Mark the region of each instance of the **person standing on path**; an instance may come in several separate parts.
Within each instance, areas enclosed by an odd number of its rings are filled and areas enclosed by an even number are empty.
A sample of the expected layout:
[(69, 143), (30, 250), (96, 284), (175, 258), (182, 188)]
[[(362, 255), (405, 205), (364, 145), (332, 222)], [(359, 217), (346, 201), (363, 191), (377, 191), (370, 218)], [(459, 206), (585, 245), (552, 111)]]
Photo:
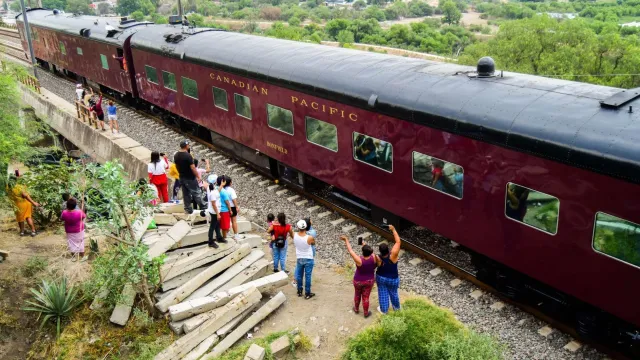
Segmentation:
[[(225, 243), (227, 242), (221, 233), (220, 223), (221, 219), (221, 213), (220, 211), (221, 207), (220, 190), (217, 181), (218, 178), (214, 173), (207, 178), (208, 186), (208, 191), (207, 195), (208, 201), (208, 208), (207, 210), (211, 218), (208, 234), (208, 246), (214, 248), (218, 248), (216, 242)], [(216, 239), (212, 238), (215, 232)]]
[(297, 295), (301, 298), (303, 289), (303, 277), (304, 281), (305, 299), (309, 299), (315, 296), (315, 294), (311, 292), (312, 272), (314, 264), (313, 250), (311, 246), (315, 243), (314, 238), (306, 233), (307, 224), (305, 220), (301, 220), (297, 222), (298, 232), (294, 234), (294, 245), (296, 249), (296, 263), (295, 276), (297, 284)]
[(84, 220), (86, 216), (83, 211), (77, 207), (77, 200), (74, 198), (69, 198), (66, 203), (66, 208), (61, 215), (61, 220), (64, 222), (65, 230), (67, 236), (68, 248), (71, 253), (75, 255), (72, 261), (77, 261), (79, 256), (82, 260), (80, 261), (86, 261), (85, 253), (84, 234)]
[(169, 167), (166, 161), (160, 157), (160, 153), (154, 150), (151, 154), (151, 161), (148, 165), (148, 171), (149, 179), (150, 183), (156, 186), (159, 198), (163, 204), (169, 201), (168, 192), (168, 182), (166, 172)]
[[(201, 189), (204, 197), (207, 191), (207, 188), (205, 184), (203, 179), (204, 175), (210, 171), (210, 164), (207, 158), (204, 161), (206, 165), (206, 168), (200, 168), (199, 165), (201, 163), (198, 159), (194, 159), (194, 165), (200, 177), (200, 180), (198, 181), (198, 185)], [(198, 209), (198, 203), (194, 200), (192, 204), (194, 208), (194, 209)], [(204, 210), (204, 208), (199, 208), (200, 210)]]
[(98, 120), (98, 123), (102, 131), (106, 131), (104, 121), (104, 113), (102, 107), (102, 102), (103, 96), (101, 92), (100, 91), (98, 101), (93, 105), (90, 107), (90, 111), (95, 112)]
[(82, 89), (82, 84), (77, 84), (76, 87), (76, 97), (78, 101), (82, 102), (83, 100), (84, 94), (85, 92), (83, 88)]
[(14, 176), (13, 174), (9, 179), (10, 189), (9, 196), (15, 206), (15, 212), (20, 231), (20, 236), (25, 236), (25, 220), (31, 228), (31, 235), (33, 238), (37, 234), (32, 217), (32, 206), (39, 207), (40, 205), (34, 201), (32, 199), (28, 193), (26, 187), (21, 184), (16, 184), (20, 175), (17, 169)]
[[(109, 104), (107, 108), (107, 112), (109, 123), (110, 128), (113, 134), (115, 134), (119, 133), (119, 128), (117, 118), (117, 109), (113, 101), (110, 100), (108, 104)], [(114, 128), (115, 125), (115, 130)]]
[(234, 240), (241, 240), (238, 233), (237, 220), (237, 216), (239, 212), (239, 208), (237, 198), (237, 194), (235, 190), (231, 187), (232, 183), (232, 179), (227, 176), (226, 181), (225, 191), (229, 194), (231, 202), (231, 223), (232, 229), (234, 233)]
[(388, 246), (385, 242), (379, 246), (380, 257), (376, 259), (378, 267), (376, 274), (376, 283), (378, 287), (379, 305), (378, 309), (381, 313), (386, 314), (389, 308), (389, 301), (395, 311), (400, 310), (400, 304), (398, 290), (400, 281), (398, 271), (398, 266), (399, 254), (401, 246), (401, 241), (394, 226), (389, 224), (389, 228), (393, 236), (395, 242), (390, 252)]
[(188, 139), (180, 141), (180, 150), (175, 154), (174, 159), (178, 173), (183, 195), (184, 209), (187, 214), (193, 214), (192, 202), (195, 201), (202, 210), (200, 215), (204, 217), (206, 206), (199, 183), (201, 181), (200, 174), (197, 170), (194, 164), (193, 158), (189, 152), (190, 142)]
[(375, 271), (378, 259), (373, 253), (373, 249), (365, 243), (363, 243), (362, 250), (363, 256), (358, 256), (353, 250), (347, 236), (344, 235), (340, 237), (345, 243), (347, 250), (354, 261), (356, 265), (356, 269), (353, 280), (353, 283), (355, 291), (353, 312), (357, 314), (359, 313), (360, 302), (362, 301), (365, 319), (372, 314), (369, 310), (369, 298), (375, 282)]
[(289, 273), (286, 269), (286, 260), (288, 247), (287, 236), (293, 239), (294, 235), (291, 225), (286, 223), (286, 216), (283, 212), (277, 214), (277, 220), (272, 223), (266, 231), (270, 233), (273, 233), (271, 247), (273, 251), (274, 272), (279, 272), (278, 268), (280, 265), (280, 270)]
[(220, 208), (221, 216), (221, 220), (220, 227), (222, 231), (224, 242), (226, 242), (226, 237), (231, 226), (231, 202), (229, 194), (225, 189), (227, 177), (223, 175), (218, 178), (217, 183), (219, 187), (221, 207)]

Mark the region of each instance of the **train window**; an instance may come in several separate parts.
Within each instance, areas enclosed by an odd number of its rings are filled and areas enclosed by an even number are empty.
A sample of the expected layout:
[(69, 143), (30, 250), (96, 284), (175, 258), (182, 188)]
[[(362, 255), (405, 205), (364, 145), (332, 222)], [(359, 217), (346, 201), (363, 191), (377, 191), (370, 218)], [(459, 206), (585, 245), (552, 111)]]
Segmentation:
[(165, 89), (166, 88), (171, 90), (176, 91), (177, 88), (175, 76), (173, 73), (162, 71), (162, 76)]
[(275, 129), (286, 133), (292, 135), (294, 134), (294, 130), (293, 115), (291, 111), (280, 107), (269, 104), (267, 104), (268, 126)]
[(66, 55), (66, 48), (63, 42), (61, 40), (59, 43), (60, 52), (64, 55)]
[(391, 144), (385, 141), (369, 136), (355, 132), (353, 132), (353, 146), (354, 158), (359, 161), (366, 163), (379, 168), (388, 172), (393, 172), (393, 149)]
[(82, 48), (78, 47), (77, 48), (77, 54), (79, 55), (83, 55), (83, 51)]
[(412, 165), (413, 181), (417, 183), (428, 187), (462, 200), (463, 192), (464, 169), (460, 166), (419, 152), (414, 151), (412, 157)]
[(183, 92), (184, 95), (192, 98), (197, 100), (198, 99), (198, 95), (197, 82), (194, 80), (189, 78), (183, 77), (181, 77)]
[(557, 233), (559, 209), (560, 205), (559, 199), (553, 196), (509, 182), (506, 187), (505, 213), (506, 217), (532, 227), (553, 235)]
[(326, 122), (307, 116), (305, 119), (306, 137), (308, 141), (312, 143), (336, 152), (338, 151), (337, 130), (336, 126), (330, 123)]
[(107, 57), (105, 55), (101, 54), (100, 55), (102, 66), (103, 69), (109, 70), (109, 66)]
[(250, 98), (242, 95), (236, 94), (234, 94), (234, 97), (235, 107), (237, 115), (244, 117), (250, 120), (252, 119), (251, 109)]
[(155, 84), (159, 84), (157, 72), (157, 70), (153, 67), (146, 65), (145, 66), (145, 70), (146, 76), (148, 81)]
[(598, 212), (595, 217), (594, 232), (592, 242), (593, 249), (597, 252), (634, 266), (640, 267), (640, 224), (634, 223), (602, 212)]
[(228, 101), (227, 94), (226, 90), (220, 88), (214, 87), (212, 87), (213, 91), (213, 93), (214, 103), (215, 107), (228, 111)]

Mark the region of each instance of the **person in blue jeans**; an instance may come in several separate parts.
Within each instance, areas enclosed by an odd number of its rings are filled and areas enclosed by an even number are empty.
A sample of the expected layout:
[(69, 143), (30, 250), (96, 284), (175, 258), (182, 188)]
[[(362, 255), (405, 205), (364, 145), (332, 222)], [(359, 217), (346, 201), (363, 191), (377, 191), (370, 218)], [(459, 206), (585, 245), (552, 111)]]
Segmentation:
[[(277, 221), (272, 222), (271, 227), (270, 225), (266, 232), (273, 233), (270, 246), (273, 250), (274, 272), (283, 271), (289, 273), (286, 269), (286, 261), (288, 246), (287, 237), (293, 238), (294, 236), (292, 228), (290, 224), (286, 224), (286, 217), (284, 213), (279, 213), (277, 216)], [(284, 243), (279, 243), (278, 238), (284, 238)], [(278, 268), (280, 265), (280, 271)]]
[(317, 231), (312, 226), (311, 220), (310, 218), (306, 218), (304, 219), (307, 224), (307, 226), (306, 230), (307, 234), (313, 237), (314, 239), (314, 245), (312, 245), (313, 255), (313, 256), (315, 260), (316, 254), (316, 248), (315, 241), (317, 241)]
[(398, 262), (401, 245), (401, 240), (394, 227), (389, 224), (389, 228), (393, 235), (395, 242), (390, 252), (388, 246), (385, 242), (379, 246), (380, 257), (377, 260), (376, 283), (378, 288), (378, 294), (380, 306), (378, 307), (378, 311), (385, 315), (388, 311), (390, 302), (394, 310), (400, 310), (400, 304), (398, 291), (400, 281), (398, 271)]
[(297, 222), (298, 232), (295, 234), (293, 239), (296, 250), (296, 265), (295, 276), (297, 284), (297, 295), (301, 298), (303, 289), (303, 277), (304, 279), (304, 283), (305, 299), (309, 299), (315, 296), (315, 294), (311, 292), (312, 272), (314, 265), (314, 256), (312, 247), (315, 243), (314, 238), (306, 233), (307, 223), (304, 219)]

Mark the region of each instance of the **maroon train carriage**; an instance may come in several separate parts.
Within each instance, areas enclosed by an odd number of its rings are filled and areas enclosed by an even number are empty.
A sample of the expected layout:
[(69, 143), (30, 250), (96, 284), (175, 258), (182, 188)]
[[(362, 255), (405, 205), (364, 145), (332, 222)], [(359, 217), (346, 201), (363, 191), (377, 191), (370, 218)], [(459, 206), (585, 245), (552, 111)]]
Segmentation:
[[(28, 11), (28, 19), (32, 36), (34, 55), (40, 65), (46, 68), (63, 72), (67, 75), (72, 76), (77, 75), (82, 82), (82, 77), (122, 94), (137, 97), (136, 89), (128, 68), (135, 71), (129, 54), (125, 49), (129, 49), (130, 36), (138, 29), (151, 23), (132, 20), (119, 20), (60, 13), (56, 10), (33, 9)], [(26, 54), (29, 53), (26, 38), (23, 34), (24, 26), (20, 16), (17, 16), (17, 22), (22, 44)]]
[(374, 222), (405, 220), (429, 228), (473, 250), (479, 277), (512, 298), (531, 299), (568, 317), (585, 337), (638, 346), (640, 275), (640, 196), (638, 190), (640, 163), (640, 122), (633, 108), (640, 104), (635, 93), (612, 88), (511, 73), (493, 77), (491, 66), (477, 74), (468, 67), (226, 32), (151, 24), (138, 29), (129, 42), (140, 102), (166, 111), (184, 126), (195, 123), (199, 136), (207, 138), (283, 178), (306, 188), (325, 183), (369, 211)]

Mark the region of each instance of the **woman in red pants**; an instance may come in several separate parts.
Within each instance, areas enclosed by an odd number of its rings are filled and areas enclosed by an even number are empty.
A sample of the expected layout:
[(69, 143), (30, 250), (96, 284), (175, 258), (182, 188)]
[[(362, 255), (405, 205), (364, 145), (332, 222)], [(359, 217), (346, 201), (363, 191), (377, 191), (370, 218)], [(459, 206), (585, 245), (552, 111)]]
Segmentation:
[(340, 237), (344, 241), (348, 251), (356, 265), (356, 271), (354, 275), (353, 283), (355, 291), (353, 311), (357, 314), (359, 313), (360, 302), (362, 301), (363, 307), (363, 313), (365, 318), (370, 317), (371, 313), (369, 310), (369, 299), (375, 280), (375, 272), (377, 260), (375, 255), (373, 253), (373, 249), (369, 245), (362, 243), (362, 250), (363, 256), (358, 256), (351, 247), (348, 237), (344, 235)]
[(169, 167), (168, 163), (163, 159), (160, 158), (160, 153), (154, 150), (151, 154), (151, 161), (148, 165), (148, 171), (150, 183), (156, 186), (160, 200), (164, 203), (169, 202), (168, 192), (168, 188), (167, 171)]

